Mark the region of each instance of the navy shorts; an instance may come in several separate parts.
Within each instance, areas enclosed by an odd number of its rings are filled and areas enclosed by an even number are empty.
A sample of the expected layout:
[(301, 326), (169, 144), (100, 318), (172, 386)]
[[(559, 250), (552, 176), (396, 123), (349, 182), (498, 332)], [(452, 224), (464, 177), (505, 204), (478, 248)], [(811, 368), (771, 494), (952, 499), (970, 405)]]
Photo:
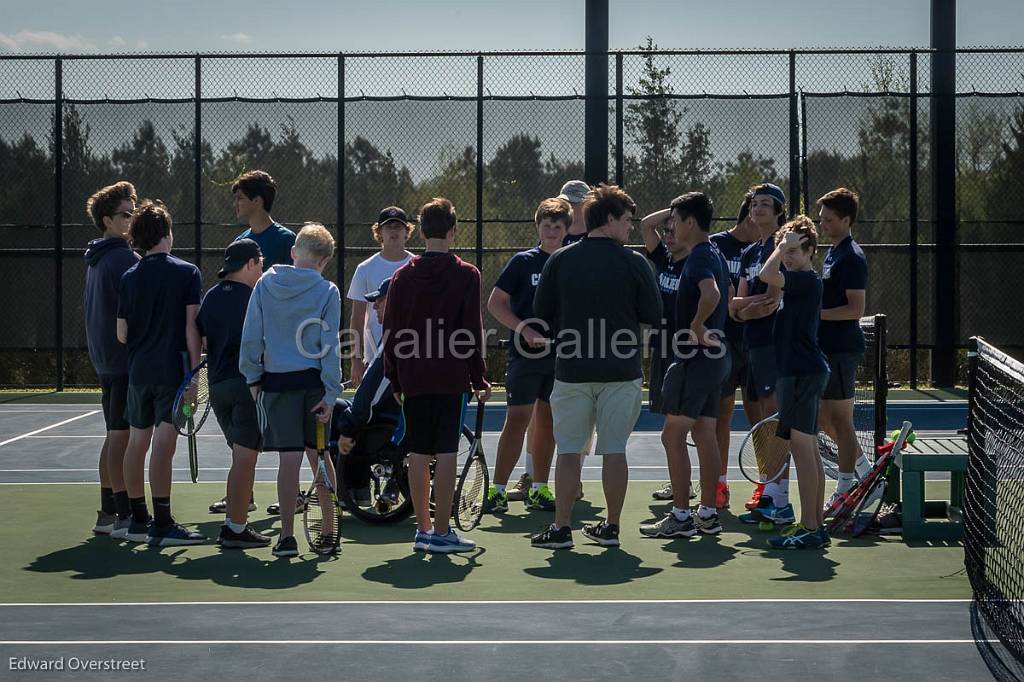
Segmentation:
[(851, 353), (837, 353), (829, 354), (827, 358), (831, 371), (830, 377), (823, 396), (823, 400), (847, 400), (855, 398), (856, 374), (863, 357), (861, 353)]
[(781, 377), (778, 381), (779, 422), (776, 435), (789, 440), (792, 430), (812, 435), (818, 434), (818, 421), (821, 398), (829, 379), (829, 372), (810, 375)]
[(406, 397), (402, 405), (406, 428), (402, 446), (408, 453), (425, 455), (458, 454), (467, 398), (466, 394), (436, 394)]
[(720, 388), (725, 377), (729, 371), (729, 358), (727, 353), (719, 358), (708, 357), (704, 352), (698, 352), (693, 358), (673, 363), (666, 372), (662, 389), (665, 414), (684, 416), (693, 419), (701, 417), (717, 418), (719, 413), (720, 397)]
[(259, 450), (261, 445), (261, 431), (257, 415), (257, 408), (245, 379), (241, 377), (235, 377), (210, 385), (210, 401), (213, 412), (227, 442), (228, 447), (232, 448), (236, 445), (253, 450)]
[(506, 401), (508, 406), (515, 406), (532, 405), (538, 400), (549, 402), (554, 380), (554, 369), (553, 362), (549, 359), (532, 359), (513, 354), (509, 356), (506, 374)]
[(747, 400), (760, 400), (770, 397), (775, 392), (778, 379), (777, 361), (775, 351), (775, 346), (771, 345), (747, 349), (748, 366), (747, 385)]
[(742, 348), (742, 343), (727, 342), (730, 364), (730, 371), (722, 384), (721, 397), (733, 397), (737, 388), (741, 388), (745, 393), (748, 389), (748, 382), (749, 366), (746, 352)]
[(130, 426), (139, 429), (147, 429), (165, 422), (171, 424), (174, 404), (177, 395), (178, 387), (173, 385), (145, 384), (129, 384), (127, 394), (125, 416)]
[(128, 375), (114, 376), (107, 375), (100, 378), (102, 396), (101, 400), (104, 419), (107, 432), (128, 430), (130, 426), (126, 418), (126, 412), (128, 393)]

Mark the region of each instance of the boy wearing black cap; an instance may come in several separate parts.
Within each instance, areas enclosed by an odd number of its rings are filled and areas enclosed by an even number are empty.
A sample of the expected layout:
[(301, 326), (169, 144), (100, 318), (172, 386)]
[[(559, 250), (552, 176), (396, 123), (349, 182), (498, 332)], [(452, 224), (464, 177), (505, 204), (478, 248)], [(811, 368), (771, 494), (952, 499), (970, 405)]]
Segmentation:
[(263, 259), (259, 245), (251, 239), (241, 239), (230, 244), (225, 250), (223, 265), (217, 276), (222, 280), (205, 294), (197, 318), (197, 323), (207, 351), (208, 374), (212, 409), (232, 453), (232, 464), (227, 479), (226, 516), (218, 541), (222, 547), (244, 549), (270, 545), (270, 538), (257, 532), (246, 523), (260, 442), (260, 433), (254, 401), (244, 378), (239, 370), (239, 350), (247, 307), (254, 286), (261, 276)]
[(352, 353), (352, 385), (358, 387), (366, 368), (376, 356), (382, 333), (381, 319), (373, 309), (368, 310), (366, 295), (376, 290), (383, 279), (389, 278), (413, 257), (404, 247), (416, 227), (409, 221), (404, 210), (396, 206), (391, 206), (382, 210), (372, 230), (374, 240), (381, 245), (381, 250), (357, 266), (347, 293), (347, 298), (351, 301), (350, 334), (356, 340)]

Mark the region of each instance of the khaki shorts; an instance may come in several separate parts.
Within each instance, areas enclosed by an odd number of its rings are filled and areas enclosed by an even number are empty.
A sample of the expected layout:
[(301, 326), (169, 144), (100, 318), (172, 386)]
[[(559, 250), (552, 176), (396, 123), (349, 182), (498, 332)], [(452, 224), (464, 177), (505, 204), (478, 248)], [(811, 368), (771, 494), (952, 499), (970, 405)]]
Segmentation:
[(642, 392), (642, 380), (638, 378), (632, 381), (616, 382), (573, 383), (555, 380), (551, 395), (551, 405), (554, 427), (554, 436), (559, 454), (579, 454), (587, 443), (596, 425), (597, 437), (593, 455), (625, 454), (627, 441), (635, 426), (641, 410)]

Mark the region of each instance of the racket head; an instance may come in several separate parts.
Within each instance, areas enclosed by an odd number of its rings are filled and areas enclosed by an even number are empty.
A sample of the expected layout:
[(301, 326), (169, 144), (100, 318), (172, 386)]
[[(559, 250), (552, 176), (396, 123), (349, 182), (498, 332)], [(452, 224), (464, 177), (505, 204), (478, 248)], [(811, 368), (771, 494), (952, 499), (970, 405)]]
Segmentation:
[(774, 415), (757, 423), (746, 435), (738, 453), (738, 461), (741, 472), (751, 483), (762, 484), (777, 480), (784, 471), (789, 459), (789, 449), (781, 446), (776, 441), (778, 417)]
[(489, 481), (488, 469), (483, 454), (480, 439), (474, 439), (469, 451), (469, 456), (464, 466), (455, 490), (453, 514), (456, 526), (461, 530), (467, 532), (473, 530), (479, 523), (482, 517)]
[(202, 428), (211, 410), (208, 379), (207, 362), (204, 358), (184, 379), (176, 395), (172, 410), (172, 421), (179, 434), (187, 436), (195, 434)]
[(336, 553), (340, 545), (341, 515), (336, 493), (327, 472), (323, 451), (318, 451), (318, 462), (317, 473), (306, 497), (306, 503), (303, 515), (303, 529), (311, 551), (319, 555), (324, 556)]
[(883, 475), (878, 478), (875, 484), (863, 497), (852, 515), (849, 525), (851, 537), (858, 537), (865, 533), (875, 522), (883, 505), (887, 483), (887, 478)]
[(839, 472), (839, 464), (838, 445), (823, 431), (819, 431), (817, 438), (818, 451), (825, 475), (833, 480), (838, 480)]

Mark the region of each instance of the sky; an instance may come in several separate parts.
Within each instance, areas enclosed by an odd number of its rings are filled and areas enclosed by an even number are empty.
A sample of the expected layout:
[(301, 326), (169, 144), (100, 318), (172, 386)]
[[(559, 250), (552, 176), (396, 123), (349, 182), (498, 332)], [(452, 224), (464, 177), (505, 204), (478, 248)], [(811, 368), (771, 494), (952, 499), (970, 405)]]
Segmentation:
[[(132, 4), (119, 0), (0, 0), (0, 53), (103, 53), (133, 51), (185, 52), (244, 51), (404, 51), (578, 49), (584, 48), (584, 0), (294, 0), (138, 0)], [(929, 0), (727, 0), (610, 0), (610, 48), (627, 49), (640, 45), (649, 34), (661, 48), (920, 47), (929, 45)], [(958, 45), (963, 46), (1018, 46), (1024, 43), (1024, 17), (1020, 0), (960, 0), (958, 7)]]

